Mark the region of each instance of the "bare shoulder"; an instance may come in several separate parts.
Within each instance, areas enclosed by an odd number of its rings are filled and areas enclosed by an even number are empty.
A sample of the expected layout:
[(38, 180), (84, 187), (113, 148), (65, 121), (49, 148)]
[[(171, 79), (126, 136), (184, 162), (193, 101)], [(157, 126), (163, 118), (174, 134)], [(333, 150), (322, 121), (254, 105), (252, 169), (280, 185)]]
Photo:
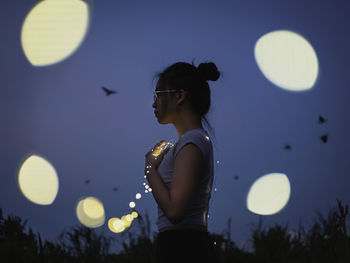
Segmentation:
[(203, 163), (204, 159), (203, 155), (201, 151), (196, 145), (192, 143), (189, 143), (184, 146), (181, 149), (176, 156), (174, 169), (178, 171), (179, 171), (179, 168), (182, 172), (194, 174), (192, 173), (198, 173)]
[(197, 160), (203, 159), (203, 155), (199, 147), (192, 143), (189, 143), (187, 144), (181, 148), (176, 157), (176, 160), (184, 159), (188, 159), (189, 158), (193, 160), (199, 159)]

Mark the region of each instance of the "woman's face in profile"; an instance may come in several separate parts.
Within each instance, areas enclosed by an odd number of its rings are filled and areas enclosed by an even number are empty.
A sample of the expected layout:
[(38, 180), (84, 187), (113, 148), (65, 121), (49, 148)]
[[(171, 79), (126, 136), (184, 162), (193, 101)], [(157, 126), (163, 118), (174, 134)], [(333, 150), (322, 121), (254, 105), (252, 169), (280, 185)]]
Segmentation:
[[(154, 99), (152, 106), (154, 109), (154, 113), (157, 119), (160, 124), (166, 124), (171, 122), (169, 117), (169, 107), (171, 103), (171, 98), (169, 97), (169, 93), (157, 93), (159, 94), (155, 94)], [(158, 80), (155, 91), (161, 91), (165, 89), (162, 86)]]

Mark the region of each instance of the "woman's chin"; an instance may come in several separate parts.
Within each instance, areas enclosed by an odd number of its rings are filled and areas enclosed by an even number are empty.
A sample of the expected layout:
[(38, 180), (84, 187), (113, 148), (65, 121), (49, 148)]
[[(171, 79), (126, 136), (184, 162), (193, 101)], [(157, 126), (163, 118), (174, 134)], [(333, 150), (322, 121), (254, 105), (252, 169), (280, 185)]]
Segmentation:
[(157, 116), (157, 120), (159, 124), (167, 124), (170, 122), (165, 121), (167, 120), (162, 119)]

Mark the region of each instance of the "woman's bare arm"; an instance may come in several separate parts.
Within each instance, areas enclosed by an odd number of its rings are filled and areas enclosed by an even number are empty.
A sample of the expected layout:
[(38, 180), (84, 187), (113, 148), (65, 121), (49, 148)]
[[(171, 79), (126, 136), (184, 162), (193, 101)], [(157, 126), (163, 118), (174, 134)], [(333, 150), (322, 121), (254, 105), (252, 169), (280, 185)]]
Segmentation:
[(194, 192), (199, 182), (199, 177), (204, 162), (202, 153), (198, 147), (193, 144), (186, 144), (179, 152), (176, 157), (175, 161), (172, 182), (169, 190), (163, 182), (157, 170), (157, 165), (152, 165), (147, 176), (148, 181), (152, 190), (153, 195), (160, 208), (162, 209), (170, 221), (175, 224), (181, 221), (191, 200), (193, 192)]

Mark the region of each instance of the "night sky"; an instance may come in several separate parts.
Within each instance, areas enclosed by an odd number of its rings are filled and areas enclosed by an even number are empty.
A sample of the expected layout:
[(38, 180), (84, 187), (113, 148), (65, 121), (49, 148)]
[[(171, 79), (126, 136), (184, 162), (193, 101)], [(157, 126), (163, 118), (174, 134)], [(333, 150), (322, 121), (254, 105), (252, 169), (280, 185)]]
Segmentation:
[[(1, 1), (0, 16), (1, 41), (0, 58), (0, 177), (0, 206), (6, 214), (13, 214), (29, 220), (28, 224), (46, 239), (55, 240), (64, 228), (80, 224), (74, 211), (78, 200), (84, 196), (95, 196), (103, 202), (107, 218), (122, 216), (130, 211), (129, 202), (135, 199), (135, 193), (143, 191), (144, 154), (159, 140), (177, 140), (177, 132), (172, 125), (159, 125), (151, 107), (153, 100), (152, 93), (155, 88), (155, 74), (171, 64), (179, 61), (199, 63), (213, 61), (223, 74), (217, 82), (210, 82), (212, 104), (208, 118), (215, 131), (214, 143), (216, 168), (214, 185), (208, 223), (210, 232), (221, 233), (226, 230), (228, 218), (232, 218), (231, 238), (241, 247), (250, 236), (251, 224), (258, 222), (259, 216), (250, 212), (246, 206), (246, 197), (252, 183), (262, 175), (275, 172), (287, 174), (291, 185), (291, 195), (287, 206), (278, 214), (264, 217), (265, 225), (288, 224), (290, 228), (296, 228), (300, 219), (306, 227), (315, 220), (317, 211), (324, 213), (336, 205), (336, 198), (350, 204), (350, 108), (349, 104), (350, 96), (350, 2), (346, 0), (321, 1), (317, 0), (277, 1), (128, 1), (106, 0), (94, 1), (90, 27), (84, 42), (72, 56), (54, 65), (37, 67), (30, 64), (21, 47), (20, 36), (22, 24), (28, 12), (39, 1), (29, 0)], [(315, 86), (307, 91), (292, 92), (280, 88), (264, 77), (255, 60), (254, 45), (261, 36), (274, 30), (290, 30), (302, 35), (313, 47), (317, 55), (320, 70)], [(17, 184), (17, 174), (22, 162), (33, 153), (47, 159), (56, 169), (59, 179), (59, 191), (53, 205), (42, 206), (32, 203), (23, 196)], [(156, 204), (151, 194), (144, 194), (142, 199), (136, 202), (136, 209), (142, 214), (147, 211), (152, 221), (152, 228), (156, 231)], [(103, 92), (102, 86), (119, 92), (108, 96)], [(328, 143), (321, 142), (320, 136), (328, 134)], [(322, 124), (317, 121), (320, 114), (328, 120)], [(109, 232), (105, 223), (100, 229)], [(283, 149), (286, 144), (291, 146), (290, 150)]]

